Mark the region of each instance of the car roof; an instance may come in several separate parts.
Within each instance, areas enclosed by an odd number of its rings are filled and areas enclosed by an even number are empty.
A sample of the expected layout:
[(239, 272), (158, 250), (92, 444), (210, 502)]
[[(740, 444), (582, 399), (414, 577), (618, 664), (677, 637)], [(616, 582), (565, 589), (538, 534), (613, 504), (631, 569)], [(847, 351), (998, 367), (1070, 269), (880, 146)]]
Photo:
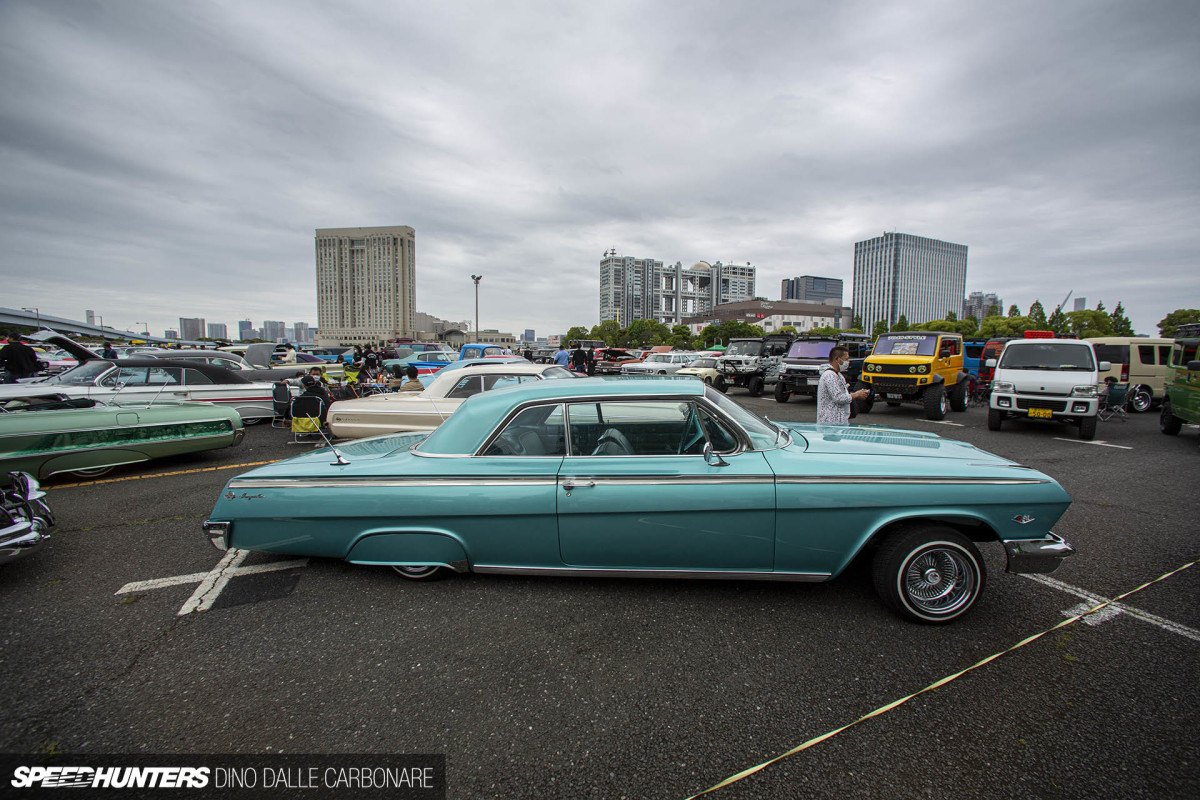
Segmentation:
[(684, 401), (704, 395), (704, 383), (695, 379), (651, 378), (579, 378), (572, 380), (546, 380), (480, 393), (468, 398), (450, 418), (432, 433), (418, 449), (421, 453), (442, 455), (474, 453), (499, 422), (519, 406), (530, 403), (562, 401), (575, 402), (593, 400), (598, 401), (653, 397)]
[(549, 369), (556, 368), (563, 369), (556, 364), (533, 364), (522, 359), (511, 361), (498, 361), (494, 359), (480, 359), (473, 360), (454, 370), (443, 369), (438, 371), (431, 382), (430, 387), (440, 383), (456, 380), (475, 374), (490, 375), (500, 374), (511, 375), (539, 375)]
[(145, 358), (132, 357), (114, 360), (108, 359), (94, 359), (90, 361), (102, 361), (122, 367), (175, 367), (196, 370), (209, 377), (217, 383), (236, 383), (240, 384), (252, 382), (236, 372), (225, 368), (209, 364), (202, 361), (186, 359), (176, 360), (149, 357)]
[(895, 335), (899, 336), (908, 335), (936, 335), (961, 337), (963, 335), (955, 332), (916, 330), (909, 331), (891, 331), (881, 334), (879, 338)]

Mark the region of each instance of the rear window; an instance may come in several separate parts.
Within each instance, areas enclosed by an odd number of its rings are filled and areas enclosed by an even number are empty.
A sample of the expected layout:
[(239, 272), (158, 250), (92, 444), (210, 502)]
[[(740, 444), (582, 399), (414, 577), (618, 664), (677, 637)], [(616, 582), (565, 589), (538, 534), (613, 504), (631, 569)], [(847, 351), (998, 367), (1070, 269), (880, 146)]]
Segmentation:
[(975, 359), (979, 359), (982, 355), (984, 349), (984, 345), (973, 345), (967, 344), (965, 347), (965, 354), (967, 358)]
[(1114, 364), (1129, 364), (1129, 345), (1101, 344), (1094, 344), (1096, 358), (1101, 361), (1108, 361)]
[(1091, 349), (1088, 345), (1056, 342), (1049, 342), (1031, 345), (1009, 346), (1004, 352), (999, 363), (999, 368), (1058, 371), (1069, 370), (1092, 370), (1096, 368)]
[(900, 334), (881, 336), (876, 342), (873, 355), (906, 355), (929, 356), (933, 355), (935, 351), (938, 337), (934, 335), (911, 335)]

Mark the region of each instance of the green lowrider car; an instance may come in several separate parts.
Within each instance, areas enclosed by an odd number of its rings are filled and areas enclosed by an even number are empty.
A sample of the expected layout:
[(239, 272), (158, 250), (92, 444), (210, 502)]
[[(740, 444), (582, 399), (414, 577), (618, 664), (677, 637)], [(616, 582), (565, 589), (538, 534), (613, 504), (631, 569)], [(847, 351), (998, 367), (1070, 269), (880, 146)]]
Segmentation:
[(60, 393), (34, 393), (0, 399), (0, 475), (14, 469), (28, 473), (39, 479), (66, 472), (89, 477), (99, 475), (118, 465), (236, 445), (243, 439), (245, 428), (236, 409), (199, 402), (163, 402), (151, 404), (104, 404), (88, 398), (72, 398)]
[(1050, 530), (1071, 503), (1063, 487), (1043, 473), (934, 434), (881, 428), (770, 423), (699, 381), (583, 379), (539, 382), (477, 394), (433, 433), (384, 436), (317, 451), (248, 472), (229, 481), (203, 528), (218, 549), (234, 548), (343, 559), (358, 564), (389, 565), (405, 578), (426, 579), (464, 572), (513, 574), (825, 581), (836, 577), (860, 554), (873, 560), (874, 582), (884, 602), (908, 620), (945, 623), (970, 610), (985, 587), (986, 567), (977, 547), (991, 543), (1004, 548), (1011, 572), (1050, 572), (1074, 550)]

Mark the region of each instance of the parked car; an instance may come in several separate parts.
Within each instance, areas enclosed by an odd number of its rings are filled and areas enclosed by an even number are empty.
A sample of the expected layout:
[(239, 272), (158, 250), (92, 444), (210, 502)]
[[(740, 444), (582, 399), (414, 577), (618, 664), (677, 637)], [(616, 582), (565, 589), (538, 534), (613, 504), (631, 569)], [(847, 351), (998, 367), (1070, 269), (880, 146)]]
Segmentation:
[[(1006, 342), (1014, 337), (996, 337), (987, 340), (979, 356), (980, 362), (978, 369), (978, 378), (986, 384), (992, 380), (994, 367), (988, 366), (988, 360), (998, 360)], [(966, 362), (964, 357), (964, 368)]]
[(1181, 327), (1176, 333), (1169, 365), (1170, 371), (1160, 412), (1160, 430), (1168, 435), (1177, 435), (1184, 424), (1200, 424), (1200, 363), (1197, 350), (1200, 345), (1200, 325), (1189, 325)]
[(675, 376), (693, 376), (701, 379), (705, 384), (713, 385), (719, 377), (717, 369), (717, 358), (713, 356), (702, 356), (694, 359), (675, 372)]
[(1112, 376), (1119, 383), (1128, 384), (1128, 410), (1138, 413), (1148, 411), (1154, 403), (1162, 401), (1169, 373), (1173, 340), (1164, 338), (1122, 337), (1098, 337), (1085, 340), (1093, 344), (1097, 359), (1109, 362), (1112, 367), (1099, 375), (1100, 383)]
[(64, 393), (32, 393), (0, 400), (0, 473), (15, 470), (29, 473), (40, 480), (65, 471), (90, 478), (104, 473), (116, 466), (153, 459), (238, 445), (244, 436), (244, 425), (236, 410), (205, 403), (177, 402), (143, 405), (105, 404), (89, 398), (69, 397)]
[[(984, 359), (983, 352), (989, 340), (983, 339), (964, 339), (963, 343), (964, 353), (963, 370), (977, 379), (981, 378), (980, 370)], [(993, 357), (998, 357), (1001, 348), (997, 348)]]
[(871, 336), (855, 333), (844, 333), (835, 335), (800, 336), (793, 341), (782, 361), (774, 391), (775, 401), (785, 404), (792, 394), (816, 397), (820, 374), (820, 365), (828, 363), (829, 354), (835, 346), (847, 347), (850, 360), (848, 369), (844, 374), (848, 382), (852, 385), (859, 380), (865, 358), (871, 353)]
[(720, 375), (714, 386), (723, 392), (734, 386), (745, 387), (751, 397), (758, 397), (765, 388), (776, 383), (784, 355), (788, 353), (793, 337), (785, 334), (773, 334), (761, 338), (731, 339), (717, 362), (717, 369)]
[(629, 376), (664, 375), (672, 374), (684, 367), (695, 358), (695, 354), (691, 353), (667, 352), (665, 353), (651, 353), (642, 360), (623, 364), (621, 368), (621, 374)]
[(872, 559), (875, 585), (885, 604), (909, 620), (946, 623), (971, 610), (985, 587), (986, 567), (976, 545), (996, 541), (1004, 548), (1010, 572), (1051, 572), (1074, 550), (1050, 530), (1071, 503), (1067, 493), (1049, 476), (962, 443), (921, 432), (861, 427), (770, 423), (698, 381), (588, 379), (539, 382), (473, 396), (433, 434), (375, 437), (261, 467), (229, 480), (203, 529), (215, 546), (344, 559), (352, 563), (390, 566), (406, 578), (421, 580), (464, 572), (596, 577), (711, 578), (825, 582), (839, 575), (859, 554)]
[(55, 520), (36, 479), (26, 473), (12, 472), (5, 476), (6, 489), (0, 490), (0, 566), (37, 551), (53, 531)]
[(1099, 375), (1111, 368), (1110, 362), (1097, 360), (1092, 343), (1086, 341), (1039, 337), (1009, 340), (999, 359), (989, 359), (988, 365), (994, 368), (989, 401), (988, 428), (998, 432), (1006, 418), (1018, 416), (1070, 423), (1079, 426), (1079, 438), (1090, 441), (1095, 436), (1099, 406)]
[(595, 371), (597, 375), (616, 375), (621, 373), (621, 367), (627, 364), (639, 363), (644, 358), (640, 352), (623, 348), (610, 347), (596, 351)]
[(962, 412), (967, 410), (969, 377), (963, 370), (963, 343), (961, 334), (935, 331), (910, 331), (885, 334), (878, 337), (871, 353), (865, 360), (861, 375), (861, 383), (856, 388), (866, 387), (873, 390), (873, 394), (867, 401), (859, 401), (857, 408), (862, 413), (869, 413), (876, 399), (883, 399), (889, 407), (908, 402), (923, 406), (927, 420), (943, 420), (948, 410)]
[(332, 403), (327, 414), (330, 431), (337, 438), (358, 438), (392, 432), (433, 430), (458, 409), (463, 401), (477, 393), (518, 385), (522, 382), (575, 377), (568, 369), (555, 365), (534, 365), (522, 359), (507, 363), (487, 358), (460, 368), (438, 373), (423, 392), (393, 392)]

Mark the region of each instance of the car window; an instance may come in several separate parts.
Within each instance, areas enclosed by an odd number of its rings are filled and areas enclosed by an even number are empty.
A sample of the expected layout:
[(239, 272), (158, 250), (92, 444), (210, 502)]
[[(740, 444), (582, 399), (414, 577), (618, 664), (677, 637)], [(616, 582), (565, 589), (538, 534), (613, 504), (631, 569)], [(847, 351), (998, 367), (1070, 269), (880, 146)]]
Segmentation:
[(768, 421), (760, 417), (711, 387), (706, 387), (705, 392), (706, 398), (737, 423), (749, 438), (753, 448), (760, 450), (771, 449), (784, 443), (787, 437), (781, 430)]
[(603, 402), (575, 403), (567, 406), (572, 456), (622, 456), (679, 455), (696, 437), (703, 438), (691, 403), (674, 400), (643, 400)]
[(1130, 349), (1128, 345), (1119, 345), (1098, 343), (1094, 345), (1096, 358), (1101, 361), (1108, 361), (1115, 365), (1122, 364), (1128, 364), (1129, 361)]
[(185, 385), (201, 385), (212, 384), (215, 382), (202, 372), (196, 369), (185, 368), (183, 372)]
[(563, 456), (565, 452), (565, 430), (562, 405), (557, 404), (546, 406), (535, 406), (522, 410), (492, 442), (482, 454), (486, 456)]
[(524, 382), (529, 382), (536, 381), (538, 377), (531, 375), (490, 375), (482, 376), (483, 380), (483, 387), (484, 391), (505, 388), (518, 385)]
[(1170, 362), (1171, 346), (1169, 345), (1158, 345), (1158, 365), (1165, 365)]
[(460, 398), (464, 399), (480, 392), (484, 389), (480, 381), (480, 376), (472, 375), (460, 379), (456, 384), (446, 395), (447, 398)]
[(944, 339), (940, 345), (939, 354), (939, 358), (944, 358), (951, 357), (958, 354), (959, 350), (959, 340), (955, 339)]
[[(90, 360), (56, 376), (49, 378), (42, 383), (46, 385), (91, 385), (100, 376), (113, 367), (112, 362), (100, 360)], [(101, 385), (112, 385), (107, 381), (103, 381)]]
[(699, 419), (702, 425), (708, 441), (712, 443), (715, 452), (726, 453), (736, 450), (739, 444), (736, 435), (731, 431), (726, 423), (720, 420), (708, 410), (701, 408), (698, 412)]

